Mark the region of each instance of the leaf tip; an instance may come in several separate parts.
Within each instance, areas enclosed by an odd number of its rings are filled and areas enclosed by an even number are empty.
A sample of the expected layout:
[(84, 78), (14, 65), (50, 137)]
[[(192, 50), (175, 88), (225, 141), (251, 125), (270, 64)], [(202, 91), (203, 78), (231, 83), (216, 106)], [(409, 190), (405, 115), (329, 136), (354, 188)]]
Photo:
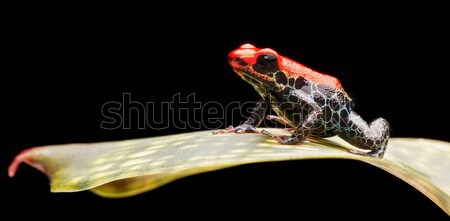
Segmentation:
[(34, 148), (30, 148), (22, 151), (16, 156), (15, 157), (11, 163), (8, 168), (8, 176), (10, 177), (14, 177), (21, 163), (24, 162), (38, 169), (39, 169), (37, 165), (34, 165), (26, 158), (30, 156), (32, 150), (34, 150)]

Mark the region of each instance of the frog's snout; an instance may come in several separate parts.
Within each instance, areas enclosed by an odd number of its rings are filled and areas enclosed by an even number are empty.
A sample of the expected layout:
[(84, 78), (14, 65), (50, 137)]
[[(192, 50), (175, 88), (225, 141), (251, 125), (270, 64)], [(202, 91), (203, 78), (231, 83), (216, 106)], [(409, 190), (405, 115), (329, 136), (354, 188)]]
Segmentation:
[(236, 53), (237, 50), (232, 52), (228, 55), (228, 60), (229, 64), (233, 67), (241, 68), (249, 65), (248, 64), (248, 63), (237, 54)]
[(240, 58), (236, 58), (230, 57), (228, 58), (229, 60), (229, 64), (233, 67), (244, 67), (248, 65), (249, 64), (242, 59)]
[(255, 58), (254, 58), (257, 51), (256, 47), (250, 44), (244, 44), (237, 49), (233, 51), (228, 54), (228, 60), (229, 64), (233, 67), (242, 68), (249, 65), (254, 63)]

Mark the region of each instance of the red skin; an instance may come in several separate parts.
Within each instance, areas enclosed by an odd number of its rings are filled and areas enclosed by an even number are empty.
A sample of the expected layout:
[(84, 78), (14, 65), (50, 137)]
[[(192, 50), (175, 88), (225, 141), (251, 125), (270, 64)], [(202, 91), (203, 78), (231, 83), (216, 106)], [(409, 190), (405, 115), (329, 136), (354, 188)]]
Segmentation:
[(313, 83), (325, 85), (342, 91), (342, 87), (338, 79), (332, 76), (320, 73), (310, 69), (301, 64), (280, 55), (275, 51), (271, 49), (267, 48), (263, 49), (257, 48), (250, 44), (245, 44), (233, 51), (228, 55), (232, 67), (238, 68), (242, 67), (232, 58), (240, 58), (250, 65), (254, 65), (256, 62), (258, 56), (262, 54), (272, 54), (278, 56), (279, 66), (280, 70), (294, 77), (302, 77)]

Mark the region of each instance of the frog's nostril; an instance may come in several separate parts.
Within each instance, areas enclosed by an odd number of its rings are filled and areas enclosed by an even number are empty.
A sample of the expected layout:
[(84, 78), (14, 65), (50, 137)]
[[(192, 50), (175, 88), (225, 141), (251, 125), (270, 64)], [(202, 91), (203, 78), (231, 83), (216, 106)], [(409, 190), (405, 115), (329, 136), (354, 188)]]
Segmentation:
[(257, 48), (251, 44), (245, 44), (241, 46), (240, 45), (240, 49), (252, 49)]

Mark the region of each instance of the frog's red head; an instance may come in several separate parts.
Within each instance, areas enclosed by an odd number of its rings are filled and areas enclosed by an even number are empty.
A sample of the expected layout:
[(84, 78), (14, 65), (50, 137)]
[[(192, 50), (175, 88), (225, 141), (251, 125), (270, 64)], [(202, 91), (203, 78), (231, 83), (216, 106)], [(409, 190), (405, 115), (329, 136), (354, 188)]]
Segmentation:
[(266, 48), (267, 49), (260, 49), (250, 44), (245, 44), (233, 51), (228, 55), (229, 62), (235, 72), (241, 77), (249, 83), (256, 87), (260, 88), (266, 86), (277, 89), (282, 89), (286, 83), (287, 80), (285, 75), (279, 75), (285, 79), (279, 79), (283, 85), (279, 85), (276, 78), (277, 72), (281, 71), (280, 70), (279, 65), (279, 58), (278, 54), (274, 50)]
[(339, 82), (336, 78), (316, 72), (298, 63), (280, 55), (275, 51), (269, 48), (261, 49), (249, 44), (245, 44), (233, 51), (228, 56), (229, 62), (235, 72), (247, 82), (260, 89), (266, 89), (278, 91), (284, 89), (288, 82), (288, 79), (294, 77), (296, 78), (301, 77), (315, 83), (328, 85), (328, 86), (336, 88), (342, 88)]

